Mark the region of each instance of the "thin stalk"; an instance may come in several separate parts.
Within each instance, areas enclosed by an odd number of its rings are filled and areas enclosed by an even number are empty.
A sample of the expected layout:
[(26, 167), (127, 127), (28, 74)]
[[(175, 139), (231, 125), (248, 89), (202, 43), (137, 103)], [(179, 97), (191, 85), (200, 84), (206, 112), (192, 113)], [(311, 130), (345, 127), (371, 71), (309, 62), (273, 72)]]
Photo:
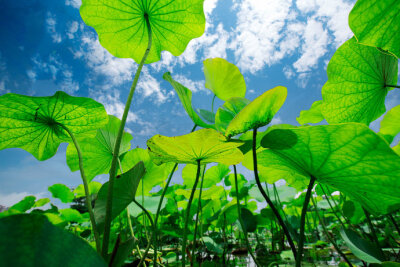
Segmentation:
[(267, 195), (264, 190), (261, 184), (258, 174), (257, 160), (256, 149), (256, 145), (257, 129), (256, 127), (253, 131), (253, 144), (252, 148), (253, 152), (253, 156), (254, 174), (257, 185), (261, 193), (265, 199), (275, 215), (285, 234), (294, 256), (296, 259), (297, 252), (294, 244), (287, 227), (275, 206), (271, 200)]
[(190, 210), (194, 195), (198, 182), (200, 174), (200, 160), (197, 160), (197, 168), (196, 177), (187, 206), (186, 211), (185, 221), (184, 228), (183, 236), (182, 253), (182, 266), (185, 267), (186, 261), (186, 251), (187, 235), (188, 225), (190, 213)]
[(141, 71), (144, 64), (150, 51), (152, 43), (152, 33), (150, 24), (149, 19), (147, 14), (145, 14), (144, 17), (145, 18), (148, 31), (148, 45), (143, 57), (139, 65), (135, 75), (125, 107), (120, 126), (113, 151), (113, 156), (110, 171), (108, 192), (107, 197), (106, 210), (104, 232), (102, 248), (102, 254), (103, 258), (106, 258), (108, 251), (110, 234), (111, 222), (112, 221), (111, 217), (112, 209), (113, 189), (114, 181), (116, 176), (117, 168), (117, 160), (119, 155), (120, 147), (121, 142), (125, 125), (132, 100)]
[(400, 85), (385, 85), (385, 87), (399, 88), (400, 88)]
[(196, 215), (195, 226), (193, 242), (194, 246), (192, 248), (192, 253), (191, 266), (193, 266), (195, 258), (195, 254), (196, 242), (197, 231), (198, 223), (199, 213), (201, 209), (201, 200), (204, 177), (206, 165), (203, 168), (201, 181), (200, 185), (200, 189), (198, 202), (198, 206)]
[(313, 176), (311, 176), (310, 182), (308, 186), (305, 198), (303, 205), (301, 216), (300, 227), (300, 233), (298, 247), (298, 251), (296, 259), (296, 267), (301, 267), (301, 263), (303, 251), (304, 239), (305, 222), (305, 218), (312, 191), (316, 178)]
[[(163, 201), (164, 198), (167, 190), (169, 186), (171, 180), (176, 169), (178, 165), (179, 164), (175, 164), (167, 180), (167, 182), (163, 190), (157, 209), (154, 222), (154, 226), (152, 235), (153, 237), (154, 255), (154, 263), (156, 267), (156, 259), (158, 243), (157, 240), (157, 233), (158, 229), (157, 224), (159, 215)], [(148, 255), (144, 255), (145, 258)]]
[(392, 223), (396, 229), (399, 235), (400, 235), (400, 229), (394, 218), (390, 213), (388, 216)]
[(241, 226), (245, 237), (244, 239), (248, 250), (256, 265), (257, 266), (261, 266), (257, 259), (252, 251), (252, 249), (248, 240), (248, 234), (241, 216), (241, 212), (240, 203), (239, 193), (237, 177), (237, 172), (236, 165), (233, 165), (234, 171), (235, 185), (236, 191), (237, 205), (237, 209), (239, 222)]
[(212, 113), (214, 109), (214, 102), (216, 97), (215, 93), (212, 100), (211, 109)]
[(349, 266), (353, 266), (352, 264), (342, 251), (340, 249), (334, 240), (330, 236), (326, 226), (321, 217), (318, 211), (317, 205), (313, 197), (311, 197), (311, 200), (314, 206), (316, 215), (317, 215), (322, 226), (324, 232), (327, 238), (334, 247), (337, 252), (346, 262)]
[(324, 187), (320, 184), (319, 183), (321, 190), (322, 188), (322, 191), (324, 194), (328, 203), (328, 204), (332, 210), (335, 216), (338, 220), (344, 229), (345, 228), (346, 228), (344, 224), (335, 210), (331, 204), (331, 203), (328, 196), (323, 188)]
[(379, 243), (375, 229), (375, 228), (372, 223), (370, 216), (370, 214), (367, 210), (363, 208), (367, 221), (368, 225), (369, 226), (373, 241), (374, 241), (378, 249), (380, 254), (384, 257), (385, 259), (384, 254)]
[(87, 179), (85, 173), (83, 166), (82, 155), (80, 147), (74, 135), (69, 129), (69, 128), (62, 124), (59, 124), (60, 128), (61, 127), (68, 133), (72, 140), (77, 151), (77, 156), (78, 154), (80, 172), (83, 183), (85, 194), (85, 199), (86, 205), (88, 209), (90, 219), (92, 227), (92, 232), (93, 230), (96, 245), (96, 249), (99, 254), (101, 251), (101, 247), (100, 238), (95, 219), (94, 214), (91, 203), (91, 197)]
[[(280, 209), (283, 211), (283, 206), (278, 193), (277, 190), (275, 183), (274, 182), (273, 187), (275, 195), (276, 200), (277, 199), (280, 206)], [(285, 216), (285, 221), (287, 224), (288, 220), (285, 212), (283, 212), (284, 218)]]

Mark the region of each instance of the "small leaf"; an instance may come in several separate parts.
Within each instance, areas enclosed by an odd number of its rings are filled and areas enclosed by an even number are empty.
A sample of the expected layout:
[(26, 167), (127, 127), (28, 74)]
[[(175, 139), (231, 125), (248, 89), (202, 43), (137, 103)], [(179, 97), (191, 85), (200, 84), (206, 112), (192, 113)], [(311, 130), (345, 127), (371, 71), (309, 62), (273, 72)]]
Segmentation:
[[(269, 148), (258, 153), (259, 164), (265, 169), (274, 171), (273, 175), (280, 173), (290, 185), (294, 182), (303, 182), (303, 189), (312, 175), (318, 181), (344, 193), (354, 200), (359, 202), (373, 214), (386, 214), (400, 207), (400, 158), (388, 145), (383, 139), (365, 125), (357, 123), (348, 123), (347, 124), (316, 126), (305, 126), (292, 129), (275, 129), (265, 136), (261, 142), (262, 147)], [(293, 146), (280, 145), (286, 143), (295, 136), (297, 141)]]
[(197, 111), (204, 120), (211, 124), (214, 124), (215, 122), (215, 114), (213, 112), (203, 109), (197, 109)]
[(391, 88), (385, 86), (389, 84), (396, 84), (398, 67), (397, 60), (395, 57), (382, 53), (375, 48), (357, 44), (356, 39), (353, 37), (338, 48), (328, 65), (327, 71), (328, 75), (328, 80), (322, 89), (322, 114), (328, 123), (355, 122), (364, 123), (368, 125), (380, 116), (385, 112), (385, 99), (388, 92)]
[(42, 207), (47, 204), (50, 203), (50, 199), (48, 198), (43, 198), (38, 200), (37, 200), (34, 205), (33, 207), (35, 208), (40, 207)]
[[(91, 181), (89, 184), (89, 190), (91, 195), (93, 195), (98, 193), (102, 185), (102, 184), (96, 181)], [(80, 184), (73, 192), (75, 196), (75, 198), (79, 198), (87, 196), (86, 195), (85, 193), (83, 184)]]
[(229, 124), (233, 119), (244, 107), (250, 103), (250, 102), (251, 101), (244, 98), (235, 97), (228, 99), (217, 111), (215, 118), (215, 125), (218, 131), (224, 134)]
[(0, 219), (0, 253), (1, 263), (5, 266), (58, 266), (62, 263), (63, 266), (107, 266), (106, 264), (91, 246), (86, 242), (73, 234), (51, 224), (45, 216), (37, 214), (19, 214)]
[(380, 132), (389, 143), (391, 143), (396, 135), (400, 132), (400, 105), (398, 105), (387, 112), (380, 124)]
[(212, 129), (202, 129), (191, 133), (175, 137), (165, 137), (167, 136), (156, 135), (147, 141), (147, 145), (149, 149), (149, 153), (155, 164), (159, 165), (168, 162), (195, 164), (199, 161), (203, 164), (211, 163), (215, 162), (227, 165), (239, 164), (243, 160), (243, 155), (237, 147), (241, 145), (241, 143), (228, 141), (223, 135)]
[(169, 82), (173, 87), (177, 93), (180, 100), (185, 110), (194, 123), (199, 126), (205, 128), (214, 128), (214, 125), (207, 124), (207, 123), (202, 120), (193, 108), (192, 105), (192, 92), (184, 86), (174, 80), (171, 76), (170, 72), (166, 72), (163, 76), (163, 79)]
[(34, 97), (15, 94), (10, 93), (0, 96), (0, 141), (0, 150), (7, 148), (21, 148), (29, 152), (37, 159), (42, 161), (50, 158), (54, 156), (59, 146), (63, 142), (71, 142), (70, 138), (61, 126), (62, 125), (66, 126), (76, 137), (83, 136), (93, 137), (96, 133), (96, 129), (102, 127), (108, 120), (107, 115), (103, 106), (90, 98), (76, 97), (70, 96), (63, 92), (59, 91), (52, 96), (48, 97)]
[(359, 237), (357, 233), (349, 229), (341, 229), (340, 233), (347, 245), (355, 256), (364, 261), (370, 263), (380, 263), (384, 260), (380, 254), (378, 248), (373, 244)]
[(21, 212), (25, 212), (34, 207), (35, 203), (36, 196), (28, 196), (24, 198), (24, 199), (10, 207), (9, 209), (12, 210), (17, 210)]
[(69, 208), (65, 209), (59, 210), (61, 219), (62, 219), (67, 222), (75, 222), (80, 223), (85, 221), (85, 220), (81, 214), (77, 210)]
[(204, 67), (205, 82), (205, 87), (209, 89), (220, 99), (225, 101), (233, 97), (245, 97), (246, 90), (246, 86), (244, 78), (239, 69), (233, 64), (224, 59), (220, 58), (210, 58), (203, 61)]
[[(135, 199), (148, 211), (148, 212), (152, 214), (156, 214), (159, 202), (160, 202), (161, 197), (159, 196), (140, 196)], [(138, 216), (143, 212), (135, 203), (131, 203), (128, 207), (130, 215), (134, 217)], [(164, 200), (161, 206), (161, 210), (166, 206), (167, 202), (168, 201)]]
[[(230, 172), (229, 167), (223, 164), (218, 164), (218, 165), (210, 167), (210, 168), (206, 170), (204, 177), (203, 188), (208, 188), (219, 183), (226, 175)], [(192, 164), (188, 164), (183, 168), (182, 172), (183, 184), (184, 185), (188, 188), (192, 188), (196, 177), (197, 167), (197, 166)], [(200, 183), (199, 182), (198, 187), (200, 187)]]
[(400, 56), (400, 38), (398, 33), (400, 30), (400, 16), (398, 15), (400, 12), (400, 2), (396, 0), (387, 0), (383, 1), (377, 0), (358, 0), (357, 2), (351, 11), (349, 17), (349, 26), (354, 33), (357, 39), (360, 44), (382, 48), (389, 51), (399, 58)]
[(309, 123), (318, 123), (324, 120), (324, 118), (321, 111), (322, 104), (322, 100), (320, 100), (315, 102), (314, 102), (309, 110), (302, 110), (300, 113), (299, 117), (296, 118), (297, 122), (301, 125), (303, 125)]
[(161, 55), (161, 51), (165, 50), (170, 51), (173, 55), (178, 56), (184, 51), (190, 40), (201, 36), (205, 29), (205, 18), (203, 10), (203, 0), (176, 0), (172, 1), (166, 0), (151, 1), (141, 0), (135, 0), (127, 2), (122, 0), (112, 1), (83, 0), (80, 10), (82, 18), (87, 25), (94, 27), (99, 36), (100, 43), (112, 54), (117, 57), (124, 58), (132, 58), (139, 64), (148, 46), (148, 30), (145, 17), (147, 13), (152, 34), (152, 45), (146, 64), (158, 61)]
[(74, 195), (70, 188), (63, 184), (55, 184), (51, 186), (48, 189), (52, 194), (53, 197), (59, 199), (64, 203), (71, 203), (74, 199)]
[[(139, 183), (146, 171), (143, 162), (139, 162), (138, 164), (133, 167), (133, 168), (117, 177), (114, 182), (113, 191), (112, 211), (111, 218), (113, 219), (117, 217), (133, 200), (135, 196)], [(109, 182), (106, 182), (101, 188), (98, 194), (97, 201), (96, 199), (94, 212), (96, 221), (100, 232), (104, 231), (104, 223), (106, 211), (107, 198), (108, 190), (108, 186)]]
[(240, 111), (230, 123), (227, 128), (225, 134), (227, 137), (231, 137), (247, 131), (253, 129), (261, 127), (266, 125), (270, 123), (274, 116), (282, 106), (286, 98), (287, 94), (287, 88), (279, 86), (265, 92), (260, 96), (255, 99)]

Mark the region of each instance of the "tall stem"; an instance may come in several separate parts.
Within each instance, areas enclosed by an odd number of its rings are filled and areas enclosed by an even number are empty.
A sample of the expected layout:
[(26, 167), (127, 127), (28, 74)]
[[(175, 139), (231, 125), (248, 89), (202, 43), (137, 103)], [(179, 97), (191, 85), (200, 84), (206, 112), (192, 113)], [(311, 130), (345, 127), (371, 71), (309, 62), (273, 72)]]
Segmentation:
[(194, 246), (192, 248), (192, 253), (191, 266), (193, 266), (195, 258), (196, 239), (197, 237), (198, 220), (200, 211), (201, 209), (201, 200), (204, 177), (206, 165), (204, 165), (202, 173), (202, 177), (201, 179), (199, 196), (198, 201), (198, 205), (196, 215), (195, 226), (193, 242)]
[(268, 204), (269, 205), (282, 228), (290, 246), (294, 256), (296, 258), (297, 253), (296, 250), (294, 243), (286, 225), (283, 220), (280, 214), (271, 200), (267, 195), (264, 190), (262, 186), (258, 175), (257, 158), (256, 149), (256, 145), (257, 129), (256, 127), (253, 131), (253, 144), (252, 146), (253, 156), (254, 174), (257, 185), (261, 193)]
[(379, 252), (383, 258), (385, 258), (384, 254), (379, 243), (375, 229), (375, 228), (372, 223), (370, 216), (370, 214), (367, 210), (363, 208), (367, 221), (368, 225), (369, 226), (372, 237), (373, 240), (377, 247)]
[(237, 172), (236, 165), (233, 165), (234, 171), (235, 184), (237, 203), (237, 209), (239, 222), (241, 226), (245, 237), (244, 239), (248, 250), (252, 258), (256, 265), (257, 266), (261, 266), (257, 259), (256, 258), (253, 252), (249, 242), (248, 239), (248, 235), (247, 230), (242, 219), (241, 214), (240, 202), (238, 185)]
[(214, 102), (216, 97), (215, 93), (212, 100), (211, 109), (212, 113), (214, 109)]
[[(345, 227), (345, 225), (344, 224), (335, 210), (331, 204), (331, 203), (328, 196), (325, 191), (322, 185), (323, 184), (319, 184), (319, 185), (322, 190), (323, 194), (324, 194), (327, 201), (335, 216), (338, 220), (340, 224), (341, 224), (344, 229)], [(332, 198), (333, 200), (333, 197)]]
[(85, 173), (83, 166), (82, 155), (79, 144), (76, 139), (74, 135), (69, 129), (69, 128), (62, 124), (59, 124), (69, 135), (71, 138), (77, 151), (79, 161), (79, 165), (81, 176), (83, 183), (85, 194), (85, 199), (86, 205), (88, 209), (90, 220), (92, 225), (92, 229), (94, 236), (96, 245), (96, 249), (99, 254), (101, 251), (101, 247), (100, 238), (95, 219), (94, 214), (91, 203), (91, 197), (87, 179)]
[(186, 211), (185, 222), (183, 235), (182, 254), (182, 267), (185, 267), (186, 261), (186, 251), (187, 235), (188, 225), (190, 213), (190, 210), (195, 191), (197, 186), (200, 174), (200, 160), (197, 160), (197, 170), (196, 177), (187, 206)]
[(139, 65), (135, 75), (125, 107), (120, 126), (113, 151), (113, 156), (110, 170), (109, 175), (110, 173), (108, 192), (107, 197), (106, 210), (104, 232), (102, 248), (102, 254), (103, 258), (106, 258), (108, 251), (110, 234), (111, 220), (113, 189), (114, 182), (117, 170), (117, 162), (119, 154), (120, 146), (125, 125), (130, 108), (131, 103), (142, 68), (146, 60), (151, 48), (152, 42), (152, 33), (150, 24), (149, 19), (147, 14), (145, 14), (144, 17), (145, 18), (148, 31), (148, 45), (143, 57)]
[(301, 267), (301, 263), (303, 251), (304, 239), (305, 222), (305, 218), (312, 191), (316, 178), (313, 176), (311, 176), (310, 182), (308, 186), (305, 198), (303, 205), (301, 216), (300, 227), (300, 233), (298, 247), (298, 251), (296, 259), (296, 267)]

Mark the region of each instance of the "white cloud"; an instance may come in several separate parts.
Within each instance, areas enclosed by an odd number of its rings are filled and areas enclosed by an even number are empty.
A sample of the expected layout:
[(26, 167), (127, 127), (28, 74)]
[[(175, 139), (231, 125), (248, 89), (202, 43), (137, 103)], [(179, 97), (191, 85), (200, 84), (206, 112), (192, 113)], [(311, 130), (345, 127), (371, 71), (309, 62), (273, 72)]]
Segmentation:
[(75, 8), (79, 8), (81, 6), (82, 2), (81, 0), (66, 0), (65, 3), (67, 6), (71, 6)]
[(205, 82), (204, 80), (200, 81), (194, 81), (190, 79), (189, 80), (186, 76), (179, 74), (177, 74), (172, 77), (175, 79), (175, 80), (183, 85), (193, 92), (197, 92), (201, 91), (210, 92), (209, 90), (205, 88)]
[(152, 76), (149, 72), (148, 68), (145, 66), (142, 70), (142, 71), (139, 82), (137, 86), (137, 90), (139, 94), (140, 94), (145, 98), (150, 98), (157, 104), (161, 104), (166, 102), (169, 98), (169, 97), (174, 95), (174, 91), (168, 91), (164, 89), (162, 89), (160, 84), (157, 79)]
[(49, 34), (50, 34), (52, 38), (54, 43), (59, 43), (62, 41), (62, 37), (61, 36), (56, 30), (56, 24), (57, 24), (56, 20), (56, 16), (49, 12), (48, 11), (46, 20), (47, 30)]
[(75, 37), (76, 32), (78, 31), (79, 25), (77, 21), (72, 21), (74, 22), (69, 23), (67, 33), (68, 38), (70, 39), (74, 39)]

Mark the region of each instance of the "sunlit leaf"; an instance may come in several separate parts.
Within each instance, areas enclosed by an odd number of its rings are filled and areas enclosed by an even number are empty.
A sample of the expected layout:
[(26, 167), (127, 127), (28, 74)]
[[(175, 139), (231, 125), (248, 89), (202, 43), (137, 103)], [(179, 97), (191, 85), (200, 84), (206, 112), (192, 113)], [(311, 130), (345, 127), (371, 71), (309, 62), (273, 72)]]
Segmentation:
[(318, 123), (324, 120), (324, 118), (321, 111), (322, 104), (322, 100), (318, 100), (320, 101), (315, 101), (312, 105), (309, 110), (302, 110), (300, 113), (299, 117), (296, 118), (297, 122), (302, 125), (308, 123)]
[(180, 100), (185, 110), (194, 123), (199, 126), (205, 128), (214, 128), (214, 125), (208, 124), (202, 120), (193, 108), (192, 105), (192, 92), (184, 86), (176, 81), (172, 78), (170, 73), (166, 72), (163, 76), (163, 79), (169, 82), (173, 87), (177, 93)]
[[(142, 205), (149, 213), (156, 214), (157, 210), (161, 197), (159, 196), (138, 196), (137, 198), (136, 196), (136, 201)], [(143, 212), (135, 203), (131, 203), (128, 207), (130, 215), (134, 217), (138, 216)], [(162, 209), (166, 206), (167, 202), (167, 201), (164, 200), (161, 206), (161, 210)]]
[(35, 208), (40, 207), (42, 207), (47, 204), (50, 203), (50, 199), (48, 198), (43, 198), (38, 200), (37, 200), (34, 205), (33, 207)]
[(69, 208), (66, 209), (61, 209), (60, 212), (59, 210), (61, 219), (67, 222), (75, 222), (82, 223), (84, 220), (83, 216), (77, 210)]
[(246, 90), (246, 86), (244, 78), (239, 69), (233, 64), (222, 58), (210, 58), (203, 61), (204, 67), (205, 82), (205, 87), (209, 89), (220, 99), (225, 101), (233, 97), (245, 97)]
[(292, 181), (301, 180), (305, 187), (310, 177), (314, 176), (320, 183), (325, 184), (344, 193), (356, 201), (360, 202), (366, 209), (375, 214), (385, 214), (400, 207), (400, 158), (388, 145), (383, 139), (363, 124), (353, 123), (346, 124), (302, 127), (291, 129), (275, 129), (265, 136), (261, 142), (262, 146), (269, 148), (258, 153), (259, 163), (266, 169), (274, 170), (285, 174), (286, 180), (290, 185)]
[(51, 224), (45, 216), (37, 214), (21, 214), (7, 217), (0, 219), (0, 254), (1, 263), (5, 266), (59, 266), (62, 262), (62, 266), (108, 266), (90, 245), (86, 242), (73, 234)]
[[(218, 183), (230, 172), (229, 167), (223, 164), (218, 164), (218, 165), (210, 167), (210, 168), (206, 170), (204, 177), (203, 188), (208, 188)], [(192, 188), (194, 184), (195, 178), (196, 178), (197, 166), (192, 164), (188, 164), (183, 168), (182, 173), (182, 177), (184, 181), (183, 183), (186, 187), (187, 188)], [(199, 182), (198, 187), (200, 187), (200, 183)]]
[(396, 135), (400, 132), (400, 105), (398, 105), (387, 112), (380, 124), (380, 132), (385, 138), (389, 143), (391, 143)]
[(167, 136), (156, 135), (147, 141), (147, 145), (149, 149), (149, 153), (153, 161), (157, 165), (168, 162), (182, 163), (195, 164), (199, 161), (203, 164), (211, 163), (215, 162), (227, 165), (239, 164), (243, 160), (243, 155), (237, 147), (241, 145), (241, 143), (228, 141), (223, 135), (212, 129), (202, 129), (191, 133), (175, 137), (165, 137)]
[(52, 197), (60, 199), (63, 203), (70, 203), (73, 201), (74, 197), (74, 195), (70, 188), (63, 184), (55, 184), (47, 188), (52, 193)]
[(124, 58), (132, 58), (138, 63), (140, 62), (148, 45), (148, 30), (145, 16), (148, 16), (149, 21), (152, 34), (152, 46), (148, 57), (145, 63), (150, 63), (158, 61), (161, 55), (161, 51), (166, 50), (170, 52), (174, 55), (179, 56), (185, 49), (190, 40), (201, 36), (205, 29), (205, 18), (203, 10), (203, 0), (191, 0), (193, 1), (179, 0), (172, 1), (166, 0), (151, 1), (143, 0), (135, 0), (127, 2), (122, 0), (111, 1), (87, 0), (83, 0), (80, 10), (82, 18), (87, 25), (94, 27), (99, 36), (100, 43), (112, 54), (117, 57)]
[[(102, 184), (96, 181), (91, 181), (88, 186), (89, 186), (89, 190), (91, 195), (97, 194), (100, 189), (102, 185)], [(79, 198), (87, 196), (86, 195), (85, 193), (83, 184), (81, 184), (76, 188), (75, 188), (73, 192), (75, 196), (75, 198)]]
[(391, 88), (385, 86), (389, 84), (396, 84), (397, 80), (398, 63), (396, 58), (381, 52), (375, 48), (357, 44), (354, 37), (338, 48), (328, 65), (327, 71), (328, 75), (328, 80), (322, 89), (322, 114), (328, 123), (353, 122), (359, 122), (368, 124), (376, 119), (385, 112), (385, 98), (388, 92)]
[(244, 107), (250, 103), (250, 102), (251, 101), (244, 98), (234, 97), (229, 99), (228, 99), (217, 111), (215, 118), (215, 125), (218, 131), (222, 133), (225, 133), (227, 127), (232, 120)]
[(229, 137), (234, 136), (238, 134), (246, 132), (246, 131), (264, 126), (270, 123), (274, 116), (278, 111), (283, 104), (286, 98), (287, 94), (287, 88), (279, 86), (265, 92), (260, 96), (255, 99), (240, 111), (229, 124), (225, 133), (225, 135)]
[(28, 196), (23, 199), (9, 208), (9, 209), (13, 210), (17, 210), (21, 212), (25, 212), (34, 207), (36, 198), (35, 196)]
[(377, 0), (358, 0), (349, 15), (349, 25), (356, 37), (359, 43), (370, 46), (382, 48), (391, 52), (399, 58), (400, 56), (400, 38), (399, 34), (400, 28), (400, 16), (398, 15), (400, 12), (400, 2), (396, 0), (387, 0), (383, 1)]
[(54, 156), (61, 142), (70, 142), (71, 140), (67, 133), (60, 125), (65, 125), (75, 136), (94, 136), (96, 133), (96, 129), (102, 127), (107, 121), (107, 115), (103, 106), (90, 98), (76, 97), (70, 96), (63, 92), (59, 91), (52, 96), (48, 97), (34, 97), (15, 94), (10, 93), (0, 96), (0, 150), (7, 148), (21, 148), (27, 151), (39, 160), (45, 160)]

